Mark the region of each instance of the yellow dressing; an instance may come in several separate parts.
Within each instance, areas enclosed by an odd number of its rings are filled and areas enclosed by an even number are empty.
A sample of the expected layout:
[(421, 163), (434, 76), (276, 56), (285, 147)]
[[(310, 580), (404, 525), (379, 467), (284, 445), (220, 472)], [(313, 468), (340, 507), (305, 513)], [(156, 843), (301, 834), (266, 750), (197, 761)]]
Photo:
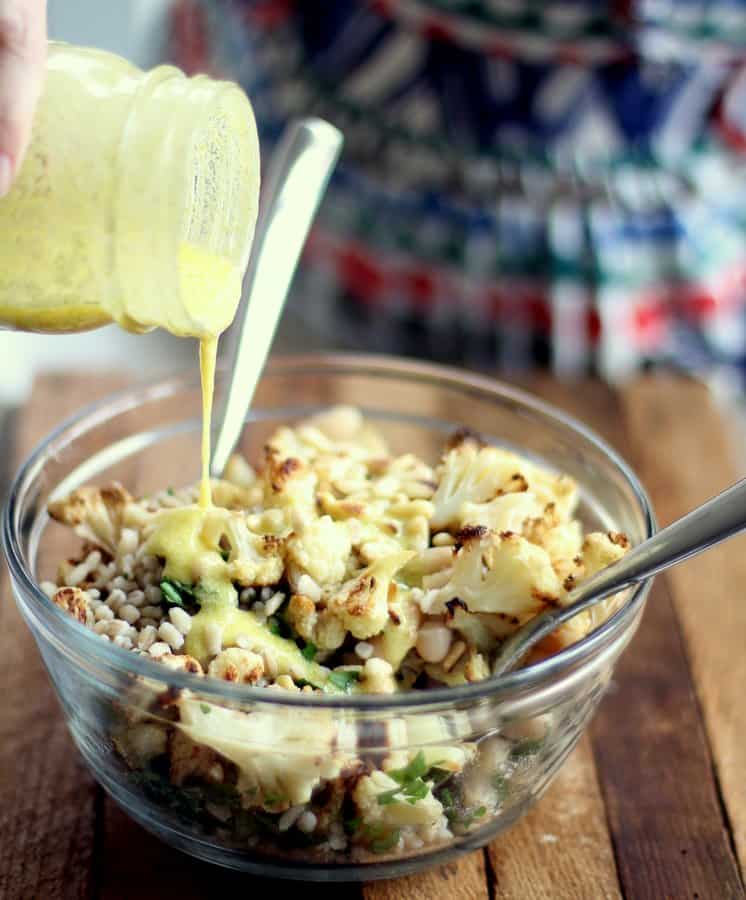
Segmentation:
[(259, 623), (252, 613), (224, 603), (205, 603), (192, 620), (192, 624), (185, 643), (185, 651), (206, 666), (212, 655), (208, 652), (207, 629), (212, 624), (221, 629), (223, 647), (236, 646), (236, 640), (241, 636), (247, 638), (257, 649), (266, 648), (271, 651), (277, 664), (279, 673), (288, 673), (297, 679), (304, 679), (317, 686), (322, 687), (328, 680), (329, 670), (304, 658), (298, 646), (291, 640), (272, 634), (264, 625)]
[(201, 452), (201, 476), (199, 502), (201, 509), (209, 508), (212, 504), (209, 468), (210, 464), (211, 434), (211, 417), (213, 402), (217, 345), (218, 341), (216, 337), (201, 339), (199, 352), (202, 396), (202, 429)]

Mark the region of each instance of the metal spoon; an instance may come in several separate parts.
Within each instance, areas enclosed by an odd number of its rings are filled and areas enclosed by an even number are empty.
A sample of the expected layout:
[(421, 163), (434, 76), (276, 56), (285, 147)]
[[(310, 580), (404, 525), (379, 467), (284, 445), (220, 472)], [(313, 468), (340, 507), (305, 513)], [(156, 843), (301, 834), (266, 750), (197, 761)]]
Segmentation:
[(504, 674), (515, 668), (534, 645), (571, 618), (624, 588), (640, 582), (735, 535), (746, 528), (746, 479), (742, 479), (730, 488), (660, 531), (628, 552), (622, 559), (597, 573), (567, 595), (567, 604), (561, 608), (554, 608), (538, 615), (518, 629), (499, 649), (493, 663), (493, 676)]
[(210, 471), (212, 477), (220, 477), (239, 438), (273, 339), (308, 232), (342, 148), (343, 136), (337, 128), (320, 118), (306, 118), (291, 123), (284, 133), (272, 157), (265, 189), (265, 203), (259, 218), (250, 263), (244, 282), (244, 296), (231, 337), (228, 353), (228, 381), (212, 452)]

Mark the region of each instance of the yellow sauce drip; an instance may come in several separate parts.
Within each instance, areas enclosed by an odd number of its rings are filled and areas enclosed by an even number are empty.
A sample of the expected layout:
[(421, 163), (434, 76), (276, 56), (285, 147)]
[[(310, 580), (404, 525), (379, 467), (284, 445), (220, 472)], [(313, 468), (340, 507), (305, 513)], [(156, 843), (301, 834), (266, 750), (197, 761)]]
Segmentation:
[(211, 439), (211, 418), (213, 402), (217, 347), (218, 339), (214, 337), (201, 339), (199, 351), (202, 398), (202, 429), (201, 452), (201, 475), (199, 504), (202, 509), (209, 508), (212, 504), (209, 467), (210, 467)]

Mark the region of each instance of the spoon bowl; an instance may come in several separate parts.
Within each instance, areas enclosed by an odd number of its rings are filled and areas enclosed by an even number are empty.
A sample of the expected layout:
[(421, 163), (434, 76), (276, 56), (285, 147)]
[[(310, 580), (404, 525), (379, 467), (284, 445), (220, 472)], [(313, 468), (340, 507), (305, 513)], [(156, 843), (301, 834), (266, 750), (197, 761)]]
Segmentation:
[(601, 570), (570, 592), (563, 607), (550, 609), (533, 618), (517, 630), (498, 650), (492, 666), (493, 676), (500, 676), (517, 667), (530, 649), (564, 623), (621, 590), (646, 579), (737, 534), (746, 528), (746, 479), (742, 479), (725, 491), (676, 521), (635, 547), (617, 562)]

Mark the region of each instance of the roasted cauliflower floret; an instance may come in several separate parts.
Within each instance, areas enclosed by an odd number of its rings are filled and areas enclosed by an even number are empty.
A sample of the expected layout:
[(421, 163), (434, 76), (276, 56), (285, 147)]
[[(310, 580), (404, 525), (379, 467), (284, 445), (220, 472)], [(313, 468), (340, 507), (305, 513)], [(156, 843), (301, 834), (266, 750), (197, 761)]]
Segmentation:
[(337, 777), (343, 767), (351, 761), (349, 754), (335, 746), (339, 730), (332, 715), (319, 710), (308, 716), (297, 710), (258, 711), (247, 713), (187, 698), (180, 701), (180, 727), (189, 742), (201, 747), (206, 754), (228, 760), (238, 768), (237, 790), (251, 794), (268, 808), (279, 811), (310, 800), (312, 792), (324, 780)]
[(347, 630), (355, 637), (363, 640), (377, 634), (382, 630), (388, 619), (388, 605), (389, 593), (395, 594), (396, 587), (392, 582), (393, 577), (407, 562), (414, 555), (408, 551), (401, 551), (376, 560), (358, 575), (344, 584), (328, 601), (328, 609), (341, 620)]
[(274, 585), (281, 579), (284, 568), (284, 541), (274, 536), (256, 534), (250, 531), (243, 514), (226, 516), (222, 535), (218, 542), (224, 538), (228, 545), (227, 567), (231, 580), (241, 585)]
[(341, 583), (344, 579), (351, 550), (351, 542), (345, 525), (333, 521), (329, 515), (310, 521), (295, 533), (287, 540), (287, 551), (290, 581), (295, 585), (300, 574), (307, 574), (321, 585), (333, 585)]
[[(571, 514), (577, 501), (577, 488), (573, 480), (564, 475), (558, 475), (508, 451), (495, 447), (485, 446), (473, 438), (467, 437), (447, 451), (436, 472), (438, 487), (433, 497), (435, 509), (431, 522), (432, 528), (459, 528), (468, 523), (464, 518), (464, 504), (486, 504), (506, 494), (527, 492), (533, 495), (540, 511), (553, 502), (561, 520), (567, 519)], [(480, 511), (469, 507), (472, 517)], [(494, 508), (493, 515), (497, 515), (500, 506)]]
[(80, 589), (76, 587), (62, 587), (57, 590), (52, 598), (52, 602), (82, 624), (92, 626), (94, 622), (94, 617), (86, 594)]
[(288, 623), (298, 635), (302, 637), (305, 641), (313, 643), (318, 649), (324, 651), (333, 650), (342, 645), (346, 636), (346, 629), (340, 620), (327, 608), (317, 608), (313, 600), (303, 594), (293, 594), (290, 599), (285, 615)]
[(397, 584), (396, 595), (388, 600), (388, 620), (380, 634), (371, 640), (375, 655), (386, 661), (397, 671), (407, 654), (416, 644), (421, 616), (418, 604), (411, 598), (411, 592)]
[(100, 488), (86, 486), (82, 487), (60, 500), (50, 502), (48, 506), (49, 513), (52, 518), (73, 528), (80, 537), (115, 555), (125, 518), (126, 509), (134, 500), (121, 484), (113, 482)]
[(543, 508), (533, 493), (527, 491), (502, 494), (485, 503), (464, 502), (459, 513), (459, 525), (463, 527), (473, 525), (482, 525), (498, 533), (508, 531), (522, 534), (526, 523), (541, 516)]
[(424, 612), (434, 614), (447, 612), (449, 601), (457, 599), (466, 605), (466, 611), (498, 614), (515, 618), (522, 621), (534, 615), (545, 606), (560, 603), (562, 587), (546, 551), (517, 535), (506, 533), (501, 536), (489, 532), (485, 535), (469, 540), (456, 555), (450, 579), (444, 586), (426, 593), (421, 605)]
[[(580, 640), (598, 625), (607, 619), (619, 604), (622, 594), (617, 594), (608, 598), (589, 610), (578, 614), (555, 630), (536, 646), (532, 659), (541, 658), (556, 653)], [(568, 591), (597, 572), (621, 558), (629, 549), (629, 542), (624, 534), (616, 532), (590, 533), (583, 542), (582, 557), (578, 559), (580, 576), (573, 575), (565, 579), (564, 587)], [(572, 598), (565, 595), (562, 599), (563, 603), (571, 602)]]
[(409, 826), (435, 827), (443, 816), (443, 808), (428, 786), (426, 794), (414, 802), (402, 792), (402, 785), (382, 771), (378, 770), (359, 779), (352, 795), (360, 816), (365, 824), (371, 826), (380, 825), (393, 829)]
[(597, 572), (617, 561), (628, 551), (630, 544), (625, 534), (618, 532), (611, 532), (605, 533), (595, 532), (587, 535), (582, 546), (582, 555), (584, 567), (584, 578), (589, 578)]
[(281, 508), (290, 516), (304, 520), (314, 516), (316, 508), (317, 476), (309, 464), (298, 456), (281, 456), (270, 445), (265, 450), (265, 466), (264, 471), (265, 501), (268, 506)]
[(211, 677), (238, 683), (255, 684), (264, 676), (264, 660), (259, 654), (235, 647), (222, 650), (209, 664), (207, 674)]
[(205, 675), (200, 663), (190, 655), (183, 653), (175, 654), (167, 653), (157, 658), (157, 660), (160, 664), (165, 666), (173, 671), (179, 671), (199, 675)]

